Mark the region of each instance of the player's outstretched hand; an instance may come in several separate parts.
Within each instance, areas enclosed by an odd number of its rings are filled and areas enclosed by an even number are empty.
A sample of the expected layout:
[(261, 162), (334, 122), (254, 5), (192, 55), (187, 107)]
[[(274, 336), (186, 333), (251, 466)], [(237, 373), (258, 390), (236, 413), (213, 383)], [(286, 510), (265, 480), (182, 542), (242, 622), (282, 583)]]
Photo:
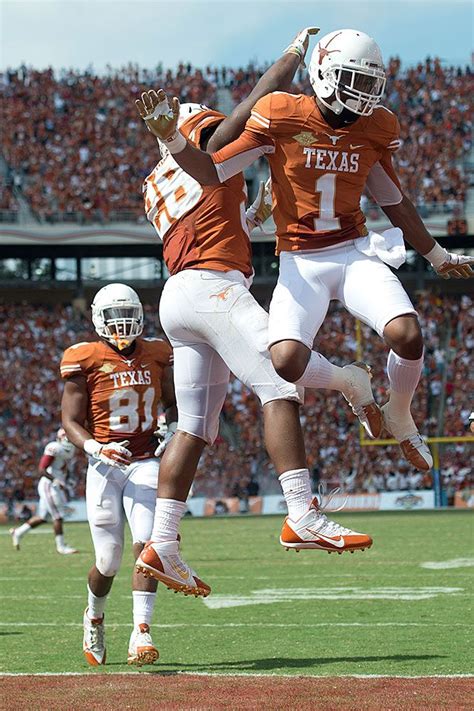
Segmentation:
[(438, 275), (445, 279), (456, 278), (471, 278), (474, 274), (473, 268), (474, 262), (474, 257), (470, 256), (461, 255), (449, 252), (436, 243), (432, 250), (424, 256), (431, 264)]
[(320, 27), (307, 27), (298, 33), (294, 39), (284, 51), (284, 54), (291, 53), (298, 55), (300, 58), (300, 63), (302, 67), (305, 67), (305, 57), (308, 49), (310, 36), (315, 35), (320, 31)]
[(165, 450), (175, 433), (177, 428), (177, 423), (176, 422), (165, 425), (166, 433), (161, 426), (154, 434), (159, 438), (159, 443), (154, 453), (154, 457), (161, 457)]
[(136, 100), (135, 104), (140, 115), (144, 121), (149, 131), (159, 139), (165, 141), (171, 138), (176, 134), (179, 112), (179, 101), (177, 97), (173, 98), (170, 103), (166, 94), (161, 88), (157, 91), (151, 90), (141, 94), (141, 98)]

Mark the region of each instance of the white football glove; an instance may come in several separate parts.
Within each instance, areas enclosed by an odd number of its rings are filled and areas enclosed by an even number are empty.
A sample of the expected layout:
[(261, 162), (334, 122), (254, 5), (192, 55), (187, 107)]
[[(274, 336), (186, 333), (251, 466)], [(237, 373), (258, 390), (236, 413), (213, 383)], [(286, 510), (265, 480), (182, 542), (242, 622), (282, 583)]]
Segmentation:
[(247, 209), (246, 214), (247, 223), (250, 230), (257, 226), (261, 226), (271, 215), (273, 206), (272, 202), (271, 179), (269, 178), (266, 182), (260, 181), (259, 188), (256, 199), (251, 206)]
[(467, 256), (450, 253), (437, 243), (427, 254), (423, 255), (431, 264), (436, 273), (444, 279), (457, 278), (470, 278), (474, 273), (473, 269), (471, 265), (474, 265), (474, 257)]
[(154, 457), (160, 457), (164, 452), (168, 444), (174, 435), (176, 431), (177, 427), (177, 423), (173, 422), (168, 425), (166, 433), (163, 434), (163, 429), (162, 424), (154, 434), (157, 436), (162, 438), (154, 452)]
[(115, 466), (124, 471), (131, 462), (132, 452), (126, 448), (130, 441), (126, 440), (119, 442), (113, 442), (105, 444), (101, 444), (95, 440), (91, 439), (84, 442), (84, 451), (92, 457), (110, 466)]
[(297, 35), (287, 48), (283, 52), (284, 54), (291, 53), (298, 55), (300, 58), (300, 64), (303, 68), (306, 66), (304, 62), (309, 43), (309, 38), (311, 35), (315, 35), (319, 32), (320, 28), (316, 27), (307, 27), (298, 33)]

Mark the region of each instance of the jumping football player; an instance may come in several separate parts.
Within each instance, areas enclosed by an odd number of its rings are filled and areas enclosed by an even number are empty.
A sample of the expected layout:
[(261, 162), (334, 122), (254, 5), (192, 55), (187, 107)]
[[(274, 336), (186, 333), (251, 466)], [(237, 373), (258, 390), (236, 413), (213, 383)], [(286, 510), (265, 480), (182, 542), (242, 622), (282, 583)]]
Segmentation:
[(20, 539), (30, 531), (45, 523), (49, 515), (53, 522), (53, 527), (57, 552), (64, 555), (74, 554), (78, 551), (65, 543), (63, 522), (64, 518), (64, 508), (67, 502), (67, 478), (69, 466), (74, 457), (75, 449), (73, 445), (67, 438), (64, 429), (60, 428), (57, 433), (56, 440), (48, 443), (45, 448), (38, 466), (40, 478), (38, 485), (39, 502), (36, 515), (18, 527), (10, 529), (14, 548), (20, 550)]
[[(95, 296), (92, 306), (92, 321), (100, 340), (76, 344), (65, 351), (60, 368), (62, 377), (66, 380), (62, 402), (62, 419), (68, 438), (89, 456), (86, 486), (87, 513), (95, 552), (95, 562), (88, 575), (88, 603), (84, 615), (84, 632), (83, 649), (87, 662), (92, 665), (105, 664), (106, 650), (104, 631), (104, 610), (114, 578), (120, 568), (124, 542), (124, 523), (128, 520), (132, 536), (134, 558), (139, 554), (152, 531), (159, 463), (154, 454), (156, 443), (153, 438), (157, 423), (159, 401), (163, 404), (167, 420), (172, 429), (177, 417), (170, 361), (171, 349), (167, 342), (157, 338), (140, 338), (143, 328), (143, 307), (134, 289), (122, 284), (111, 284), (101, 289)], [(156, 596), (156, 581), (147, 579), (134, 569), (132, 582), (133, 612), (133, 629), (129, 644), (128, 663), (138, 665), (152, 663), (159, 657), (150, 635), (150, 627)]]
[[(178, 430), (168, 446), (161, 462), (155, 518), (151, 541), (136, 562), (139, 569), (152, 575), (174, 589), (185, 593), (206, 596), (211, 590), (180, 557), (177, 538), (180, 520), (186, 510), (186, 500), (200, 456), (206, 444), (213, 444), (218, 432), (219, 417), (226, 395), (231, 371), (256, 393), (263, 407), (265, 443), (278, 475), (288, 507), (288, 516), (281, 534), (281, 543), (289, 548), (309, 548), (339, 552), (368, 548), (372, 542), (368, 536), (343, 527), (327, 519), (312, 496), (299, 417), (300, 391), (275, 373), (267, 348), (268, 316), (249, 292), (253, 273), (245, 207), (246, 195), (244, 177), (240, 173), (222, 185), (204, 189), (181, 170), (163, 146), (162, 158), (145, 182), (145, 198), (147, 215), (163, 241), (164, 258), (171, 275), (165, 284), (160, 303), (160, 321), (173, 347), (175, 388), (178, 407)], [(199, 146), (212, 150), (223, 141), (222, 137), (242, 128), (255, 101), (273, 87), (289, 85), (303, 55), (290, 52), (282, 57), (261, 80), (237, 115), (227, 119), (220, 113), (196, 104), (182, 105), (179, 121), (181, 131)], [(377, 419), (369, 377), (365, 370), (353, 365), (340, 368), (346, 398), (367, 417)], [(137, 101), (138, 110), (144, 119), (154, 110), (155, 92), (150, 92)], [(246, 214), (252, 225), (260, 220), (263, 198), (262, 194)], [(307, 34), (300, 44), (307, 43)]]
[[(341, 301), (352, 314), (373, 328), (385, 341), (390, 350), (387, 365), (390, 393), (388, 402), (382, 407), (385, 427), (398, 442), (405, 457), (418, 470), (427, 471), (432, 467), (432, 457), (411, 415), (411, 403), (423, 367), (423, 339), (416, 311), (398, 279), (377, 254), (384, 255), (392, 246), (375, 234), (361, 244), (360, 238), (368, 235), (360, 200), (365, 185), (395, 227), (400, 227), (407, 242), (430, 262), (437, 273), (444, 278), (470, 278), (474, 259), (447, 252), (430, 236), (412, 203), (403, 192), (392, 164), (392, 155), (401, 144), (397, 117), (381, 104), (386, 80), (380, 49), (374, 40), (361, 31), (346, 29), (332, 32), (319, 41), (312, 55), (308, 74), (316, 96), (272, 92), (257, 102), (240, 138), (211, 155), (198, 149), (178, 128), (179, 100), (172, 99), (172, 113), (153, 119), (153, 132), (163, 140), (176, 162), (203, 186), (224, 184), (263, 155), (270, 163), (280, 274), (270, 307), (269, 338), (271, 357), (277, 372), (286, 380), (304, 387), (342, 390), (341, 373), (320, 354), (312, 350), (314, 339), (325, 317), (331, 299)], [(165, 92), (158, 92), (159, 101), (167, 102)]]

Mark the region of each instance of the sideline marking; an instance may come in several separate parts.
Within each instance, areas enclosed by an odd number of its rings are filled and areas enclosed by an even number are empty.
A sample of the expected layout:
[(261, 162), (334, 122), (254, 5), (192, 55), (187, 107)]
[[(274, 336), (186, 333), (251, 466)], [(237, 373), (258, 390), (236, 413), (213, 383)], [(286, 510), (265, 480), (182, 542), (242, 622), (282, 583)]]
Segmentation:
[(433, 598), (443, 594), (458, 595), (464, 593), (464, 589), (457, 587), (394, 587), (366, 588), (348, 586), (344, 587), (313, 588), (265, 589), (251, 591), (251, 595), (222, 595), (216, 594), (210, 597), (202, 598), (203, 603), (210, 609), (216, 609), (263, 604), (271, 604), (281, 602), (293, 602), (297, 600), (369, 600), (392, 600), (415, 601)]
[(445, 569), (452, 569), (457, 568), (474, 567), (474, 558), (458, 558), (445, 561), (434, 562), (425, 562), (420, 564), (420, 568), (436, 570)]
[[(317, 679), (319, 680), (339, 678), (366, 679), (389, 679), (393, 678), (402, 679), (457, 679), (459, 678), (474, 679), (474, 675), (470, 674), (463, 674), (411, 675), (357, 674), (338, 674), (336, 678), (332, 675), (302, 675), (297, 673), (293, 674), (279, 674), (272, 672), (265, 674), (238, 671), (230, 673), (224, 672), (197, 672), (179, 671), (171, 673), (175, 675), (213, 677), (233, 677), (237, 676), (262, 678), (269, 677), (273, 677), (291, 679)], [(97, 672), (92, 671), (88, 672), (50, 672), (28, 673), (22, 672), (16, 673), (0, 672), (0, 677), (68, 677), (97, 676)], [(142, 670), (123, 672), (104, 672), (100, 675), (101, 679), (116, 676), (127, 676), (145, 674), (156, 674), (156, 669), (148, 671)], [(163, 670), (164, 675), (169, 675), (169, 671)]]

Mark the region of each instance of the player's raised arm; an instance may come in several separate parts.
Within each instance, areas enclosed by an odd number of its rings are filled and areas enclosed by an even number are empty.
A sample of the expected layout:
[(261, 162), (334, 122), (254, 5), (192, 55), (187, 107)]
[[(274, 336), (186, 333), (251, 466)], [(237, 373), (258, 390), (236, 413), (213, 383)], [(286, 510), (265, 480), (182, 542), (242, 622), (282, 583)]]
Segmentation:
[[(274, 150), (273, 142), (265, 130), (261, 136), (258, 131), (262, 126), (257, 120), (257, 132), (240, 134), (251, 114), (252, 109), (261, 98), (273, 90), (287, 88), (299, 65), (304, 59), (310, 35), (317, 32), (319, 28), (305, 28), (295, 39), (275, 65), (274, 64), (261, 79), (242, 107), (238, 107), (237, 113), (222, 122), (230, 121), (221, 133), (216, 132), (218, 138), (207, 147), (211, 152), (231, 141), (236, 136), (240, 137), (227, 146), (228, 152), (236, 160), (226, 161), (225, 168), (216, 169), (214, 159), (188, 142), (178, 129), (179, 101), (175, 96), (171, 101), (161, 89), (156, 92), (152, 90), (142, 94), (135, 103), (138, 111), (148, 128), (167, 149), (181, 168), (202, 185), (216, 185), (241, 171), (250, 165), (259, 157)], [(264, 117), (263, 122), (268, 124), (262, 127), (268, 129), (270, 123)]]
[(320, 29), (316, 27), (308, 27), (301, 31), (284, 51), (283, 55), (263, 74), (252, 91), (217, 128), (210, 140), (207, 147), (207, 152), (212, 153), (219, 150), (236, 139), (242, 132), (254, 106), (259, 99), (268, 94), (275, 91), (289, 91), (296, 72), (299, 66), (305, 66), (304, 62), (309, 43), (310, 36), (316, 35)]

